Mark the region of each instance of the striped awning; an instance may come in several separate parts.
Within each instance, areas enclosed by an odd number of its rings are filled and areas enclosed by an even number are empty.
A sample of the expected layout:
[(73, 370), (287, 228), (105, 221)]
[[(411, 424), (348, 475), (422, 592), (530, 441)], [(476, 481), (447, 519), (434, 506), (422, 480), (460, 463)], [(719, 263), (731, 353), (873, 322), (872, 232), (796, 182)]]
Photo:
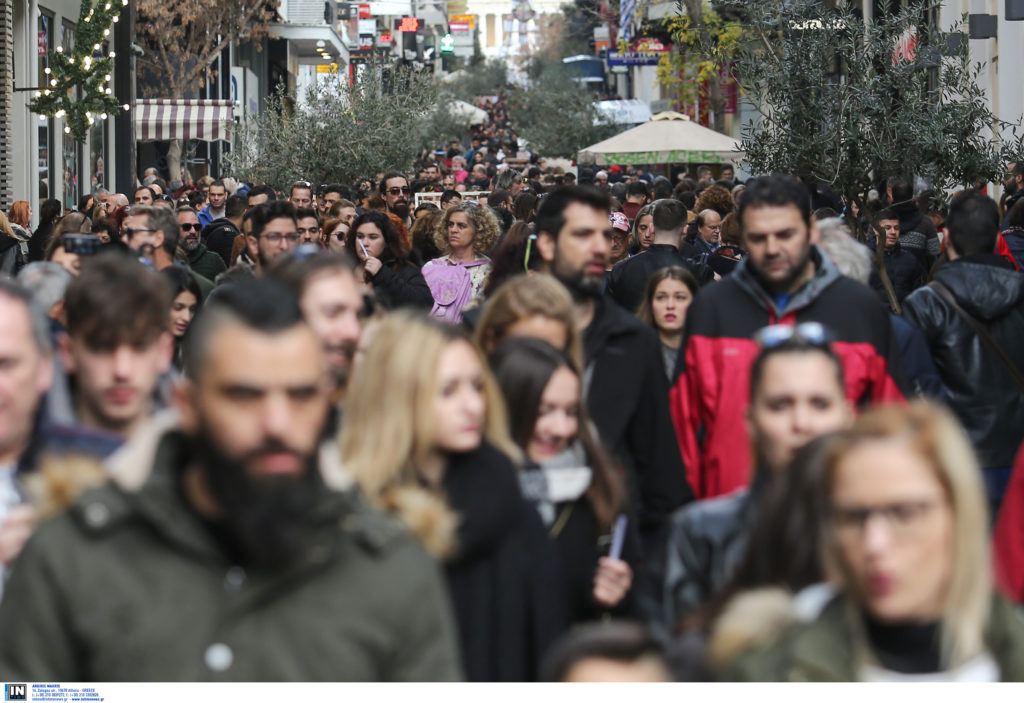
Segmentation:
[(134, 119), (136, 141), (158, 141), (175, 139), (213, 141), (230, 139), (230, 131), (233, 125), (233, 102), (229, 100), (141, 99), (136, 101)]

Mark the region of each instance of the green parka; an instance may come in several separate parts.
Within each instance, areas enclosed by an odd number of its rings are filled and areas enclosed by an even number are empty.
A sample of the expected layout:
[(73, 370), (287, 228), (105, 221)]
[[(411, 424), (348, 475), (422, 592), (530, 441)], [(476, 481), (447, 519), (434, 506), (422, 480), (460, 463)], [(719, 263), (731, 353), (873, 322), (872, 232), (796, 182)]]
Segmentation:
[(332, 444), (320, 451), (320, 471), (325, 483), (313, 512), (318, 526), (301, 559), (284, 574), (247, 570), (227, 560), (210, 534), (182, 498), (175, 479), (181, 436), (165, 426), (148, 429), (111, 459), (112, 481), (83, 493), (70, 509), (41, 525), (15, 563), (0, 606), (0, 669), (8, 680), (55, 681), (452, 681), (462, 677), (453, 620), (440, 568), (396, 520), (370, 509), (345, 477)]
[[(839, 595), (828, 603), (814, 622), (789, 627), (769, 645), (741, 655), (735, 659), (723, 678), (734, 681), (760, 681), (849, 682), (858, 680), (857, 669), (858, 661), (854, 651), (854, 636), (848, 617), (845, 596)], [(984, 635), (986, 649), (999, 666), (1001, 681), (1024, 681), (1024, 619), (1013, 606), (994, 594), (989, 618)]]

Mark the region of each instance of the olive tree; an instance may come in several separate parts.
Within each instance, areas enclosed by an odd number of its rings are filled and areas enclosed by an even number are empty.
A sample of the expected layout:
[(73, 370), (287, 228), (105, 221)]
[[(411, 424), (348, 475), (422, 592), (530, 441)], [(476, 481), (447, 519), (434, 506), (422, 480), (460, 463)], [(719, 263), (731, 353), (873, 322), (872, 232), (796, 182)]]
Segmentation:
[[(745, 33), (733, 52), (735, 76), (747, 99), (760, 114), (744, 131), (741, 142), (751, 171), (800, 173), (828, 184), (864, 214), (868, 190), (892, 177), (923, 178), (938, 192), (983, 184), (996, 178), (1005, 162), (1023, 150), (1016, 126), (1001, 121), (990, 111), (978, 78), (984, 66), (970, 61), (965, 35), (940, 30), (934, 3), (914, 0), (901, 9), (884, 6), (878, 18), (865, 19), (847, 2), (823, 3), (812, 0), (722, 0), (717, 4), (741, 19)], [(850, 216), (850, 227), (863, 238), (859, 220)], [(892, 287), (879, 266), (887, 290)]]
[(445, 106), (438, 103), (436, 88), (431, 81), (407, 69), (377, 70), (368, 70), (356, 84), (350, 87), (344, 74), (329, 74), (308, 86), (298, 106), (281, 91), (269, 97), (264, 110), (237, 133), (232, 152), (227, 156), (232, 173), (249, 182), (282, 185), (301, 178), (314, 183), (349, 182), (393, 169), (410, 170), (420, 149), (454, 130), (450, 116), (446, 118)]

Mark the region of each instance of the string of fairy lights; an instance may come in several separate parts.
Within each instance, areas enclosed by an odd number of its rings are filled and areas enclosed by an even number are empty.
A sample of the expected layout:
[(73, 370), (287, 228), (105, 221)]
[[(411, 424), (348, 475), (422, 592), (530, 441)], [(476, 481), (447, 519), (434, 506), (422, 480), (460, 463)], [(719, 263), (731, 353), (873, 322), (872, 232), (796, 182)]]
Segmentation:
[(43, 120), (50, 118), (64, 118), (64, 133), (71, 134), (76, 141), (84, 143), (89, 128), (98, 120), (106, 120), (120, 109), (129, 110), (129, 104), (120, 104), (114, 95), (111, 82), (113, 66), (116, 53), (112, 50), (105, 53), (103, 44), (109, 39), (114, 23), (118, 22), (121, 9), (128, 4), (128, 0), (82, 0), (74, 45), (67, 51), (60, 44), (50, 53), (48, 64), (40, 78), (41, 84), (29, 106)]

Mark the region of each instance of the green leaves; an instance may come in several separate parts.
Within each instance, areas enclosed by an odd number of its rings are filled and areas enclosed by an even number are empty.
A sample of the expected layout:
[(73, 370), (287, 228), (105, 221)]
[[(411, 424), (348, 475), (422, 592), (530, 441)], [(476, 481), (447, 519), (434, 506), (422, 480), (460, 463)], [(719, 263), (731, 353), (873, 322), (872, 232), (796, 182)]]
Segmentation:
[(862, 202), (867, 189), (891, 176), (924, 177), (934, 189), (945, 190), (987, 182), (1000, 174), (1002, 165), (1023, 149), (1016, 125), (1000, 122), (988, 107), (978, 79), (983, 66), (970, 64), (965, 43), (950, 55), (947, 49), (948, 34), (921, 20), (934, 14), (928, 3), (914, 2), (902, 10), (894, 9), (872, 21), (862, 20), (846, 3), (833, 7), (807, 0), (778, 3), (765, 0), (724, 0), (718, 6), (740, 17), (750, 41), (737, 46), (735, 69), (741, 88), (761, 115), (742, 135), (750, 169), (756, 172), (808, 173), (824, 181), (853, 201)]
[(293, 107), (282, 91), (270, 97), (265, 110), (237, 133), (233, 151), (228, 157), (230, 170), (249, 182), (282, 185), (301, 178), (316, 183), (349, 182), (362, 177), (372, 177), (389, 169), (408, 170), (422, 145), (434, 142), (429, 130), (445, 121), (437, 115), (437, 91), (429, 78), (405, 69), (393, 70), (386, 74), (378, 67), (365, 72), (357, 84), (350, 87), (344, 74), (320, 74), (316, 83), (308, 88), (300, 104)]
[(50, 117), (63, 117), (66, 130), (77, 142), (84, 142), (89, 128), (94, 122), (114, 115), (121, 107), (113, 94), (111, 76), (114, 55), (104, 51), (103, 45), (110, 37), (111, 29), (127, 0), (82, 0), (79, 18), (75, 31), (75, 43), (73, 47), (60, 47), (49, 54), (48, 72), (39, 76), (40, 87), (28, 108), (34, 112)]
[(579, 150), (614, 135), (619, 129), (608, 123), (594, 105), (594, 98), (589, 90), (572, 79), (571, 74), (559, 63), (546, 68), (529, 87), (514, 89), (508, 100), (510, 118), (520, 136), (527, 140), (530, 151), (550, 157), (574, 158)]

